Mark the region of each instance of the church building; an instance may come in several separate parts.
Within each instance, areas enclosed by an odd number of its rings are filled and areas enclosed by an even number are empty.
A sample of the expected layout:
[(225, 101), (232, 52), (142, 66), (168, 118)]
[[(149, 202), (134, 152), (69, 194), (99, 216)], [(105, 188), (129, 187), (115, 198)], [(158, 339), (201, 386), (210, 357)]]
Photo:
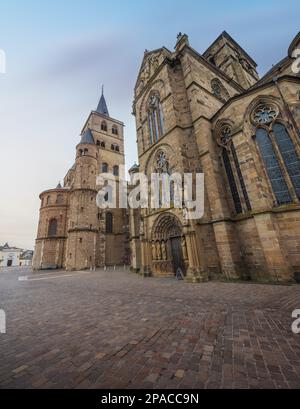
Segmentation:
[(263, 77), (259, 78), (256, 62), (228, 33), (224, 32), (201, 54), (191, 47), (187, 35), (179, 33), (173, 52), (164, 47), (151, 51), (145, 51), (134, 91), (133, 113), (136, 121), (137, 145), (139, 162), (130, 169), (130, 175), (140, 172), (150, 177), (152, 173), (203, 173), (205, 180), (205, 205), (203, 218), (187, 220), (183, 209), (176, 208), (171, 202), (170, 208), (112, 209), (101, 211), (96, 204), (96, 176), (102, 172), (111, 172), (116, 176), (124, 162), (123, 123), (110, 117), (103, 93), (96, 111), (92, 111), (83, 128), (80, 141), (76, 148), (76, 160), (64, 179), (64, 184), (41, 193), (40, 217), (34, 262), (35, 269), (50, 268), (83, 269), (116, 264), (130, 264), (132, 270), (145, 276), (172, 277), (180, 269), (187, 282), (201, 282), (213, 279), (275, 282), (300, 281), (300, 75), (293, 52), (300, 47), (300, 32), (289, 47), (284, 58), (270, 69)]
[(138, 171), (149, 175), (154, 172), (174, 174), (203, 172), (205, 179), (205, 215), (199, 220), (185, 220), (183, 209), (140, 209), (140, 217), (130, 210), (131, 252), (132, 268), (147, 276), (172, 276), (180, 267), (189, 282), (199, 282), (211, 279), (268, 281), (276, 282), (300, 280), (300, 69), (296, 73), (293, 51), (300, 47), (300, 32), (288, 48), (286, 57), (276, 65), (260, 79), (256, 70), (257, 64), (239, 44), (225, 31), (201, 54), (191, 47), (187, 35), (179, 33), (174, 52), (164, 47), (151, 51), (145, 51), (144, 57), (136, 83), (133, 107), (136, 120), (139, 166), (131, 169), (131, 174)]

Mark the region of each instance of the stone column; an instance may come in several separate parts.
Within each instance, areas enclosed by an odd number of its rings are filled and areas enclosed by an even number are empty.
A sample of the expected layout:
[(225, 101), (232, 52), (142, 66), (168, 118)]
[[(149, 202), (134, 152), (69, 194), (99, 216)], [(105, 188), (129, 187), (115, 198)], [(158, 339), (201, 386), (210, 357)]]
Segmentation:
[(208, 280), (208, 277), (204, 267), (201, 262), (201, 257), (203, 253), (200, 247), (197, 242), (196, 235), (194, 230), (190, 230), (185, 226), (184, 230), (188, 260), (188, 268), (186, 277), (186, 281), (195, 283), (198, 282), (203, 282)]
[(147, 239), (145, 234), (144, 221), (145, 220), (141, 220), (140, 229), (141, 250), (141, 269), (140, 273), (145, 277), (147, 277), (151, 276), (150, 264), (149, 255), (151, 250)]

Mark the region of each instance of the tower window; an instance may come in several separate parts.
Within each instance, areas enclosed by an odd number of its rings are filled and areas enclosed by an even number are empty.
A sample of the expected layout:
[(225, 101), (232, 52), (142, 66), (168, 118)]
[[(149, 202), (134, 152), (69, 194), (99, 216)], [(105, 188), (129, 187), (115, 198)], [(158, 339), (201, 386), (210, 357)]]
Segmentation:
[(112, 134), (117, 135), (118, 135), (118, 130), (117, 126), (113, 126), (112, 129)]
[(107, 214), (106, 212), (106, 233), (108, 234), (112, 234), (113, 232), (113, 217), (112, 213), (108, 212)]
[(58, 204), (62, 204), (64, 202), (63, 195), (62, 194), (58, 194), (57, 196), (56, 203)]
[(56, 236), (57, 232), (57, 219), (51, 219), (49, 223), (48, 232), (48, 237), (49, 235), (51, 237)]
[(224, 102), (228, 100), (230, 96), (229, 95), (226, 89), (218, 78), (214, 78), (211, 82), (211, 86), (212, 92), (215, 96)]
[(105, 142), (102, 141), (101, 143), (101, 147), (105, 148)]
[(107, 132), (107, 124), (104, 120), (101, 124), (101, 130)]
[(113, 172), (114, 176), (119, 176), (119, 166), (117, 165), (116, 164), (113, 168)]
[(100, 146), (100, 141), (98, 139), (96, 142), (97, 147), (98, 146)]
[(117, 145), (115, 145), (115, 149), (118, 153), (119, 151), (119, 146)]
[(51, 199), (50, 195), (48, 196), (47, 197), (46, 204), (49, 205), (51, 204)]
[(113, 143), (111, 146), (111, 150), (115, 150), (115, 145)]
[(107, 173), (108, 171), (108, 164), (107, 163), (103, 163), (102, 166), (102, 171), (103, 173)]

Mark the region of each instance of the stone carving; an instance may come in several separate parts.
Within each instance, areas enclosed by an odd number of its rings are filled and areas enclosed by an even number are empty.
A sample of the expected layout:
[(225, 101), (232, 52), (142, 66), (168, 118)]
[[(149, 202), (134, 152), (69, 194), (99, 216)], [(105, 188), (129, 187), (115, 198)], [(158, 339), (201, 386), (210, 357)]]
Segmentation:
[(267, 106), (263, 105), (265, 106), (261, 106), (257, 109), (255, 111), (253, 115), (253, 119), (255, 123), (260, 124), (270, 124), (277, 117), (279, 113), (278, 111), (275, 107), (271, 106)]
[(182, 250), (184, 260), (187, 260), (188, 258), (187, 250), (186, 241), (185, 237), (183, 236), (181, 240)]
[(167, 259), (167, 253), (166, 244), (163, 240), (161, 245), (162, 253), (162, 258), (165, 262)]
[(154, 241), (152, 244), (152, 259), (155, 260), (156, 260), (157, 255), (156, 252), (156, 247)]
[[(159, 66), (159, 55), (155, 54), (151, 54), (153, 55), (149, 55), (149, 56), (145, 62), (144, 67), (140, 75), (140, 82), (139, 86), (144, 87), (155, 72)], [(145, 51), (146, 54), (149, 51)]]
[(231, 128), (229, 125), (225, 124), (224, 126), (223, 124), (220, 134), (220, 142), (222, 146), (225, 146), (230, 144), (232, 140), (231, 132)]
[(157, 242), (156, 247), (157, 260), (161, 260), (162, 256), (161, 250), (161, 246), (159, 242)]

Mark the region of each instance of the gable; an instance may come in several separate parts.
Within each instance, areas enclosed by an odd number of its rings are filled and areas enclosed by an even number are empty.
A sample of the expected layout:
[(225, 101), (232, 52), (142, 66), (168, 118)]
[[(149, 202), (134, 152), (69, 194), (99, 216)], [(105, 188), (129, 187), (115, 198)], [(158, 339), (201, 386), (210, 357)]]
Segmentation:
[(171, 56), (171, 52), (164, 47), (150, 52), (146, 51), (140, 69), (135, 87), (135, 96), (139, 95), (140, 93), (148, 83), (153, 76), (157, 71), (164, 61), (166, 57)]

